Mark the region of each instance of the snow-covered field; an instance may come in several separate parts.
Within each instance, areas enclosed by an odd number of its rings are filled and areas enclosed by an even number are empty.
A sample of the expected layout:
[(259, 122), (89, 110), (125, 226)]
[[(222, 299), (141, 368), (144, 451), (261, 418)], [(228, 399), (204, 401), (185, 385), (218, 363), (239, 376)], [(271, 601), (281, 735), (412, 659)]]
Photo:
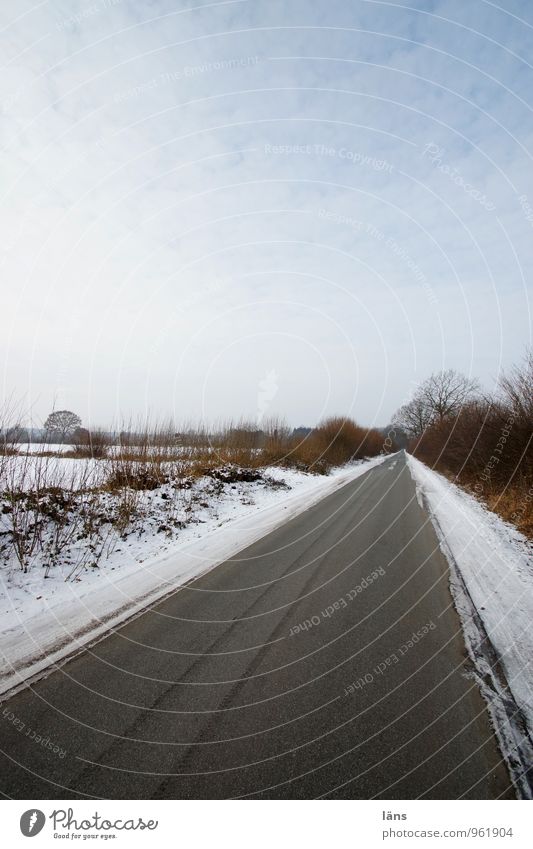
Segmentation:
[(524, 780), (524, 769), (533, 765), (533, 545), (513, 527), (488, 510), (474, 498), (411, 456), (407, 454), (409, 468), (416, 484), (419, 499), (429, 511), (443, 550), (450, 564), (452, 595), (462, 622), (467, 647), (477, 673), (478, 680), (487, 701), (497, 733), (514, 775), (526, 794), (530, 793), (530, 782)]
[(30, 442), (23, 442), (16, 445), (17, 449), (20, 453), (39, 454), (51, 452), (61, 454), (72, 450), (72, 444), (66, 443), (52, 443)]
[(76, 459), (57, 456), (44, 456), (41, 452), (21, 454), (3, 458), (2, 478), (7, 481), (10, 487), (27, 491), (38, 488), (42, 488), (44, 484), (64, 488), (95, 487), (102, 483), (106, 472), (106, 467), (102, 461), (89, 458), (85, 459)]
[(318, 476), (276, 468), (264, 469), (268, 481), (220, 483), (208, 477), (195, 481), (190, 489), (178, 492), (169, 484), (142, 494), (142, 515), (133, 533), (115, 541), (95, 568), (82, 561), (81, 569), (76, 564), (75, 543), (65, 549), (65, 556), (50, 569), (48, 578), (42, 563), (33, 564), (25, 574), (12, 560), (1, 567), (1, 642), (4, 662), (0, 677), (0, 694), (7, 691), (59, 661), (189, 580), (207, 571), (318, 501), (329, 493), (384, 461), (387, 457), (379, 457), (334, 470), (327, 476)]

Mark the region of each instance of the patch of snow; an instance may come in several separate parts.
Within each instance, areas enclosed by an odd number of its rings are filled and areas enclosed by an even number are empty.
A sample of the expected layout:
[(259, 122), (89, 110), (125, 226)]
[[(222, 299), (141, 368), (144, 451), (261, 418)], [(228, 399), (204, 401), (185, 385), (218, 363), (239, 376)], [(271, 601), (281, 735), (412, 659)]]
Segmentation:
[(533, 778), (531, 772), (533, 761), (533, 546), (518, 530), (487, 509), (476, 499), (413, 457), (407, 454), (408, 466), (415, 482), (419, 504), (427, 508), (437, 532), (442, 549), (450, 565), (452, 595), (462, 623), (467, 647), (499, 737), (500, 743), (514, 779), (522, 795), (532, 798)]
[(24, 443), (17, 443), (17, 448), (20, 453), (25, 453), (38, 454), (47, 452), (64, 453), (72, 450), (73, 446), (72, 443), (51, 443), (31, 442), (27, 443), (23, 442)]
[(102, 461), (90, 458), (70, 458), (59, 456), (47, 456), (38, 452), (8, 456), (3, 459), (3, 465), (2, 476), (9, 481), (10, 486), (27, 492), (37, 488), (41, 489), (45, 483), (49, 486), (63, 488), (95, 487), (102, 483), (106, 472), (106, 466)]
[(143, 522), (138, 532), (120, 541), (96, 569), (84, 568), (74, 581), (68, 579), (72, 572), (72, 563), (57, 564), (45, 580), (43, 564), (24, 573), (12, 563), (6, 564), (0, 572), (2, 590), (0, 612), (2, 617), (1, 644), (5, 662), (0, 673), (0, 694), (15, 690), (27, 679), (38, 675), (172, 592), (183, 584), (208, 571), (333, 492), (386, 460), (386, 455), (333, 470), (327, 477), (272, 467), (262, 471), (273, 481), (269, 485), (262, 481), (221, 485), (221, 492), (214, 494), (212, 478), (200, 478), (188, 491), (176, 515), (184, 522), (175, 540), (161, 534), (161, 526), (170, 494), (169, 488), (161, 487), (143, 494)]

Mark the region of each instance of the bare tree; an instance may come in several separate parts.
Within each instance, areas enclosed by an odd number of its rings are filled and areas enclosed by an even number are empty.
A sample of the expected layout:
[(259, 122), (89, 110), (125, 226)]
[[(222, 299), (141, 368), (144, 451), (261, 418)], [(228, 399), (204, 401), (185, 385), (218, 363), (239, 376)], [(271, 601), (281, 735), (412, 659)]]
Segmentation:
[(400, 428), (410, 437), (419, 437), (431, 423), (431, 416), (425, 400), (418, 391), (411, 400), (397, 410), (393, 417), (392, 422), (393, 425)]
[(419, 388), (426, 403), (431, 417), (433, 421), (442, 421), (449, 416), (456, 415), (467, 401), (472, 400), (479, 392), (479, 384), (475, 379), (471, 379), (452, 369), (448, 369), (431, 375)]
[(522, 365), (513, 367), (509, 375), (504, 375), (500, 381), (500, 387), (506, 405), (518, 416), (533, 425), (533, 348), (526, 352)]
[[(500, 392), (504, 415), (500, 417), (500, 435), (505, 438), (505, 453), (509, 478), (515, 476), (517, 480), (521, 479), (524, 491), (531, 492), (531, 485), (533, 478), (533, 348), (526, 352), (523, 362), (515, 367), (500, 379)], [(528, 503), (527, 494), (521, 493), (524, 505)], [(526, 506), (521, 510), (525, 516)]]
[(479, 391), (479, 385), (476, 380), (471, 379), (452, 369), (434, 373), (419, 386), (411, 400), (400, 408), (393, 418), (393, 423), (404, 429), (412, 437), (419, 437), (433, 422), (441, 422), (451, 416), (457, 415), (464, 404), (475, 398)]
[(67, 410), (53, 411), (45, 421), (44, 427), (49, 441), (65, 442), (77, 428), (81, 427), (82, 422), (79, 416), (72, 412)]

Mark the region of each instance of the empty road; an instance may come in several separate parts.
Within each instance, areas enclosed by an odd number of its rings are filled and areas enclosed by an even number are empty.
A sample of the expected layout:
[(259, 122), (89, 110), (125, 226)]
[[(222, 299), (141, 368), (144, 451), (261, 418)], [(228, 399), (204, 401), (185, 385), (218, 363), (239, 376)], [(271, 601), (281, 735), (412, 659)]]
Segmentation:
[(352, 798), (494, 798), (514, 796), (482, 699), (470, 676), (460, 623), (450, 596), (447, 567), (429, 519), (417, 501), (403, 452), (389, 459), (204, 576), (179, 591), (3, 704), (1, 792), (13, 798)]

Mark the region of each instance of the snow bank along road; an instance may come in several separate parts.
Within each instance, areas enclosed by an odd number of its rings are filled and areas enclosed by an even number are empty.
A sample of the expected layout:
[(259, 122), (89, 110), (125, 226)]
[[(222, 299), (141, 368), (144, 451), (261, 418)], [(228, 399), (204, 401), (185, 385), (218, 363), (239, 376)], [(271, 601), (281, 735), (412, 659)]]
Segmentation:
[(482, 698), (470, 671), (461, 625), (450, 596), (448, 567), (429, 517), (417, 501), (415, 487), (402, 453), (364, 474), (120, 628), (43, 679), (4, 702), (1, 709), (3, 759), (0, 788), (6, 796), (22, 798), (319, 798), (512, 798), (514, 792)]

